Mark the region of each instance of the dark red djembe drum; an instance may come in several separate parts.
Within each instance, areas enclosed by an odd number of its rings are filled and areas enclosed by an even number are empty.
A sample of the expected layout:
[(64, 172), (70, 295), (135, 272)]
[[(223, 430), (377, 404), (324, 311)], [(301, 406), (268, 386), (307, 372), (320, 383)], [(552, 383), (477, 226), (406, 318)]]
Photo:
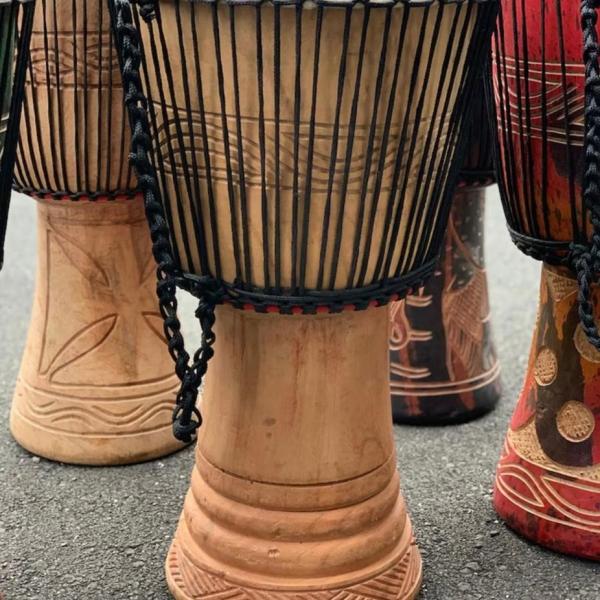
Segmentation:
[(496, 180), (493, 153), (496, 133), (491, 130), (483, 79), (469, 110), (470, 118), (466, 124), (468, 142), (466, 156), (454, 196), (446, 235), (441, 256), (433, 277), (417, 292), (392, 305), (391, 313), (392, 323), (390, 344), (391, 389), (394, 422), (413, 424), (447, 424), (474, 419), (490, 411), (496, 404), (501, 394), (500, 367), (492, 339), (491, 320), (484, 255), (484, 222), (485, 190)]
[(141, 197), (136, 191), (136, 182), (127, 160), (130, 134), (124, 106), (121, 78), (106, 0), (44, 0), (36, 3), (17, 162), (15, 170), (15, 188), (36, 198), (38, 211), (38, 257), (35, 295), (27, 344), (15, 390), (11, 414), (11, 430), (16, 440), (29, 451), (50, 459), (81, 464), (122, 464), (158, 457), (183, 447), (171, 436), (171, 408), (178, 386), (162, 336), (162, 320), (154, 304), (154, 266)]
[[(174, 417), (176, 436), (188, 440), (200, 424), (196, 393), (214, 352), (202, 398), (202, 424), (191, 487), (167, 562), (167, 581), (177, 600), (220, 594), (280, 598), (386, 597), (415, 598), (420, 586), (421, 562), (399, 487), (389, 401), (388, 304), (431, 273), (439, 252), (456, 172), (456, 156), (466, 105), (485, 54), (497, 8), (495, 2), (209, 2), (162, 0), (131, 4), (128, 0), (113, 1), (133, 136), (133, 157), (144, 192), (160, 275), (158, 291), (170, 347), (183, 383)], [(192, 359), (185, 353), (176, 313), (175, 286), (186, 288), (200, 299), (198, 314), (205, 342)]]
[(529, 0), (523, 3), (505, 2), (493, 45), (495, 94), (501, 159), (501, 189), (507, 219), (514, 241), (524, 252), (544, 261), (538, 318), (526, 379), (510, 427), (497, 473), (494, 498), (495, 508), (511, 527), (530, 539), (554, 550), (600, 560), (600, 340), (596, 326), (598, 319), (598, 255), (600, 199), (597, 175), (600, 158), (597, 127), (599, 98), (597, 48), (597, 16), (593, 1), (548, 3), (541, 0)]
[(4, 244), (9, 208), (16, 148), (18, 137), (18, 127), (21, 112), (28, 51), (31, 35), (33, 12), (33, 1), (0, 0), (0, 270), (2, 266), (4, 257)]

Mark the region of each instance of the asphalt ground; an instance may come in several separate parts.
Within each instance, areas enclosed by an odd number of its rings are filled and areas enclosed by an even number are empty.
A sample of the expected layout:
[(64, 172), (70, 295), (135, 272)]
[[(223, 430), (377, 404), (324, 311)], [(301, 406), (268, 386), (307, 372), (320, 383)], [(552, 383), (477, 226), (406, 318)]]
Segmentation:
[[(35, 206), (31, 200), (15, 198), (11, 217), (5, 269), (0, 276), (0, 550), (0, 599), (5, 600), (156, 600), (169, 598), (162, 566), (179, 515), (193, 463), (193, 452), (191, 448), (162, 460), (134, 466), (117, 468), (85, 468), (62, 465), (33, 457), (14, 443), (7, 428), (10, 403), (27, 331), (34, 280), (35, 252)], [(421, 598), (431, 600), (507, 599), (548, 600), (600, 600), (600, 566), (543, 550), (517, 537), (498, 520), (491, 506), (491, 487), (503, 437), (522, 382), (536, 310), (540, 265), (520, 254), (510, 242), (495, 189), (490, 192), (487, 216), (487, 254), (496, 345), (503, 365), (504, 395), (496, 411), (476, 422), (452, 427), (395, 427), (403, 488), (424, 559), (425, 578)]]

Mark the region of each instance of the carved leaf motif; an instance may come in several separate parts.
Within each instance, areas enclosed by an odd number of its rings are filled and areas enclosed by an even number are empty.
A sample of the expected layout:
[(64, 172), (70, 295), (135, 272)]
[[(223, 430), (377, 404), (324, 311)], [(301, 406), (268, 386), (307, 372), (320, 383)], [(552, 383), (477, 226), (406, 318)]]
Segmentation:
[(94, 322), (80, 330), (66, 342), (62, 348), (53, 359), (46, 372), (50, 372), (49, 380), (56, 383), (58, 373), (62, 370), (101, 345), (109, 336), (113, 330), (117, 322), (118, 316), (113, 313)]
[(104, 287), (107, 291), (110, 287), (109, 277), (106, 272), (98, 262), (89, 254), (71, 240), (70, 240), (63, 235), (58, 233), (51, 227), (49, 237), (55, 241), (71, 264), (83, 275), (85, 279), (92, 283)]

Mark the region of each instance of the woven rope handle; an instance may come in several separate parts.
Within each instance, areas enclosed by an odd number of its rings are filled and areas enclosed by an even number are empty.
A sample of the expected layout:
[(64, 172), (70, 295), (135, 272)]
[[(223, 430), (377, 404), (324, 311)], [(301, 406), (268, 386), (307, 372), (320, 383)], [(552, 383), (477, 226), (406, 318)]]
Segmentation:
[(571, 247), (571, 257), (572, 265), (577, 274), (579, 286), (579, 315), (582, 326), (591, 344), (600, 350), (600, 333), (594, 317), (594, 308), (592, 300), (592, 285), (597, 281), (600, 270), (600, 74), (598, 37), (596, 27), (598, 18), (597, 9), (600, 5), (599, 0), (581, 0), (581, 24), (583, 35), (583, 56), (585, 68), (585, 117), (583, 195), (584, 204), (589, 212), (592, 226), (592, 238), (587, 244), (573, 243)]
[[(120, 51), (125, 100), (132, 131), (130, 160), (136, 172), (140, 187), (144, 195), (145, 207), (153, 244), (153, 254), (157, 264), (157, 292), (161, 314), (164, 320), (164, 330), (170, 354), (174, 361), (181, 384), (173, 414), (173, 433), (178, 440), (188, 443), (192, 441), (202, 422), (200, 413), (196, 406), (198, 393), (209, 362), (213, 355), (215, 307), (223, 299), (223, 292), (215, 280), (208, 277), (198, 278), (187, 288), (200, 300), (196, 314), (203, 332), (201, 346), (195, 353), (191, 365), (177, 312), (178, 304), (176, 295), (177, 287), (181, 279), (172, 251), (168, 225), (165, 215), (155, 171), (150, 159), (152, 143), (147, 111), (147, 101), (144, 95), (140, 76), (141, 54), (140, 34), (134, 24), (131, 0), (112, 0), (111, 9), (118, 47)], [(148, 21), (155, 17), (155, 2), (140, 0), (140, 14)]]

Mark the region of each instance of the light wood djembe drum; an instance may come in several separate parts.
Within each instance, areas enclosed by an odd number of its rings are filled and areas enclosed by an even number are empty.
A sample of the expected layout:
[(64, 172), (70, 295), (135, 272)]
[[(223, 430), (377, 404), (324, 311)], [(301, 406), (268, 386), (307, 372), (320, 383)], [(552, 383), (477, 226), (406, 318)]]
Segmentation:
[(492, 339), (491, 321), (484, 253), (484, 222), (485, 190), (496, 180), (493, 152), (496, 143), (490, 122), (483, 79), (469, 111), (470, 117), (466, 123), (468, 142), (466, 156), (454, 196), (447, 230), (439, 262), (432, 278), (417, 292), (392, 305), (391, 314), (392, 324), (390, 340), (391, 394), (394, 422), (410, 424), (448, 424), (474, 419), (492, 410), (501, 395), (500, 366)]
[(2, 268), (4, 255), (4, 245), (11, 191), (15, 153), (18, 137), (18, 128), (23, 98), (23, 90), (27, 61), (27, 56), (31, 35), (33, 12), (33, 1), (20, 2), (11, 0), (0, 0), (0, 269)]
[[(126, 0), (113, 1), (128, 104), (132, 120), (134, 160), (143, 189), (160, 270), (159, 297), (182, 385), (175, 414), (175, 435), (188, 440), (199, 425), (196, 392), (214, 352), (202, 399), (202, 425), (191, 488), (166, 565), (169, 587), (176, 598), (188, 600), (219, 594), (276, 598), (333, 598), (341, 594), (359, 598), (414, 598), (420, 586), (421, 562), (399, 487), (389, 401), (388, 304), (432, 272), (439, 251), (456, 171), (455, 155), (465, 108), (484, 56), (496, 10), (495, 2), (234, 3), (163, 0), (132, 5)], [(204, 342), (189, 365), (175, 315), (175, 284), (197, 295)]]
[(600, 143), (598, 139), (599, 73), (597, 54), (597, 17), (594, 1), (549, 3), (539, 0), (520, 3), (505, 2), (492, 49), (495, 57), (494, 78), (501, 160), (501, 187), (506, 214), (514, 242), (526, 253), (543, 261), (539, 314), (525, 381), (510, 427), (497, 473), (494, 500), (497, 511), (511, 527), (535, 542), (566, 553), (600, 560), (600, 337), (597, 330), (599, 290), (600, 198), (597, 175), (600, 162)]
[(15, 392), (11, 416), (11, 430), (16, 440), (29, 451), (53, 460), (85, 464), (123, 464), (158, 457), (182, 447), (171, 435), (171, 414), (178, 384), (163, 339), (161, 318), (155, 306), (155, 270), (141, 196), (135, 196), (136, 182), (127, 161), (130, 134), (124, 108), (120, 71), (112, 37), (108, 6), (102, 0), (47, 0), (36, 4), (31, 52), (16, 169), (16, 188), (38, 199), (38, 260), (35, 297), (28, 339)]

